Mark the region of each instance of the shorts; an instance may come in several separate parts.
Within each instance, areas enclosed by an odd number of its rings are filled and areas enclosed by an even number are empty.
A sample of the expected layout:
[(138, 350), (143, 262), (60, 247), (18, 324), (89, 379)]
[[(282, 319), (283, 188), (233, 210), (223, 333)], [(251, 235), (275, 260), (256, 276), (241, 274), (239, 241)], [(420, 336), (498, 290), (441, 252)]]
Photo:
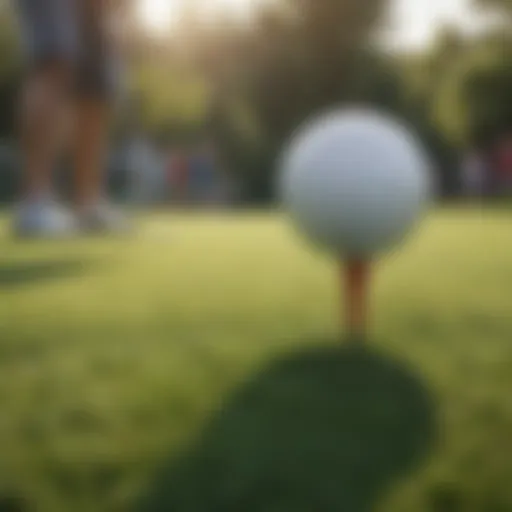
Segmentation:
[(107, 9), (108, 0), (15, 0), (19, 15), (22, 33), (22, 41), (30, 67), (39, 67), (49, 62), (63, 62), (70, 65), (73, 71), (78, 92), (87, 95), (108, 95), (118, 89), (120, 75), (120, 60), (115, 47), (113, 35), (109, 29), (109, 18), (111, 14)]

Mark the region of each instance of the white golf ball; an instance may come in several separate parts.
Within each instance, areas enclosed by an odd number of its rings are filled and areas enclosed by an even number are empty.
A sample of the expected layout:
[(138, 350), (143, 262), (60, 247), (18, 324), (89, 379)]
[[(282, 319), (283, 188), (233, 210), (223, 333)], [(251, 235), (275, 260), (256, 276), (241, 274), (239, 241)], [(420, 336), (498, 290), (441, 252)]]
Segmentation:
[(427, 204), (431, 191), (429, 162), (419, 143), (408, 129), (396, 120), (371, 110), (341, 110), (323, 116), (300, 129), (284, 153), (280, 170), (280, 194), (285, 206), (298, 228), (317, 243), (348, 257), (366, 257), (389, 249), (399, 242), (415, 224)]

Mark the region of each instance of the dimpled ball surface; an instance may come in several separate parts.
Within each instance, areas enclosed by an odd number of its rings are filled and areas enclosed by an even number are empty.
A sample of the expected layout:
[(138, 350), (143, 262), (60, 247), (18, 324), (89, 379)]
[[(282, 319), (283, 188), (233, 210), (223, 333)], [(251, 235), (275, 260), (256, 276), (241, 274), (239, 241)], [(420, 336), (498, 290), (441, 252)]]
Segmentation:
[(416, 223), (427, 205), (431, 188), (429, 164), (421, 146), (411, 132), (397, 120), (371, 110), (343, 110), (327, 114), (302, 127), (292, 139), (282, 158), (279, 183), (281, 198), (295, 225), (315, 242), (342, 255), (364, 257), (388, 250), (400, 242)]

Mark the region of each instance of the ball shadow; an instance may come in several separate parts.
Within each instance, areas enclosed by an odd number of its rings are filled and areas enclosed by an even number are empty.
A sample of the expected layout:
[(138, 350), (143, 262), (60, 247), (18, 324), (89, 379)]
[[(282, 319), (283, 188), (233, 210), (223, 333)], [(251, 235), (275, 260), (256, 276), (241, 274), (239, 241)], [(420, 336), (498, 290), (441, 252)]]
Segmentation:
[(196, 446), (176, 463), (162, 469), (152, 482), (150, 490), (136, 509), (147, 512), (363, 512), (371, 509), (390, 485), (416, 468), (427, 454), (435, 437), (434, 405), (424, 385), (402, 363), (367, 348), (327, 345), (284, 357), (257, 375), (233, 396), (213, 420)]

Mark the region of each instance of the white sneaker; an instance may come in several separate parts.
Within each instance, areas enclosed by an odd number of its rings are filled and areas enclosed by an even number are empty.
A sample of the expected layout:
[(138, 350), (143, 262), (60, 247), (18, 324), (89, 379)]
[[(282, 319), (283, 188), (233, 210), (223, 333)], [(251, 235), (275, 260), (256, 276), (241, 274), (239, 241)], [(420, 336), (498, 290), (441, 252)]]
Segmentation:
[(72, 215), (56, 203), (50, 199), (44, 199), (23, 202), (19, 205), (14, 217), (13, 228), (15, 234), (21, 237), (40, 238), (62, 238), (70, 236), (76, 233), (76, 224)]
[(79, 229), (84, 232), (93, 234), (97, 233), (102, 234), (125, 234), (131, 231), (131, 227), (129, 222), (125, 215), (121, 212), (105, 202), (99, 202), (77, 215)]

